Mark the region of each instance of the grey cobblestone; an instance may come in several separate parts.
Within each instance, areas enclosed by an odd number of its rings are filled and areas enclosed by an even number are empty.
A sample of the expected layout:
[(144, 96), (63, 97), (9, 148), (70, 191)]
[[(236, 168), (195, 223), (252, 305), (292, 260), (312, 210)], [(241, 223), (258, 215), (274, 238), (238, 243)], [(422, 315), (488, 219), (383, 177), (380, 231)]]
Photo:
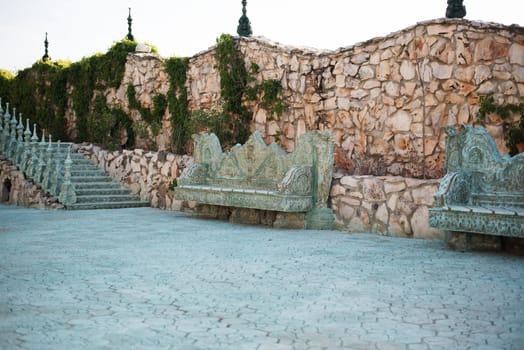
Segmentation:
[(242, 349), (301, 350), (325, 349), (422, 350), (447, 349), (498, 349), (519, 350), (524, 348), (524, 258), (499, 254), (463, 253), (447, 250), (442, 242), (327, 231), (277, 230), (264, 227), (235, 225), (219, 221), (198, 220), (181, 214), (147, 208), (89, 211), (43, 211), (0, 205), (0, 349)]

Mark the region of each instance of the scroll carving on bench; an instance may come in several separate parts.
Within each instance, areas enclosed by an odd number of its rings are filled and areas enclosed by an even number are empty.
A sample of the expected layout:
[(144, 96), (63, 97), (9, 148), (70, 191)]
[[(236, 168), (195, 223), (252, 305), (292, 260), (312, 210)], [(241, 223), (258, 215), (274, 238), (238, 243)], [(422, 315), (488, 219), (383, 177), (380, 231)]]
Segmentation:
[(464, 125), (458, 131), (453, 127), (447, 127), (446, 156), (445, 165), (447, 173), (443, 179), (435, 196), (435, 205), (430, 210), (430, 225), (448, 231), (448, 239), (465, 234), (466, 240), (471, 240), (471, 234), (480, 234), (487, 235), (524, 238), (524, 152), (512, 157), (505, 155), (500, 155), (493, 140), (484, 128)]
[[(326, 206), (331, 184), (332, 174), (334, 141), (329, 131), (312, 131), (304, 134), (298, 139), (295, 152), (287, 153), (274, 143), (266, 145), (260, 133), (256, 130), (244, 145), (236, 145), (227, 153), (223, 153), (219, 141), (215, 134), (203, 134), (193, 135), (194, 145), (194, 163), (185, 170), (178, 179), (174, 197), (180, 200), (194, 201), (200, 204), (236, 208), (246, 208), (281, 213), (303, 213), (303, 228), (328, 229), (333, 227), (334, 217), (331, 209)], [(277, 225), (286, 227), (285, 223)]]

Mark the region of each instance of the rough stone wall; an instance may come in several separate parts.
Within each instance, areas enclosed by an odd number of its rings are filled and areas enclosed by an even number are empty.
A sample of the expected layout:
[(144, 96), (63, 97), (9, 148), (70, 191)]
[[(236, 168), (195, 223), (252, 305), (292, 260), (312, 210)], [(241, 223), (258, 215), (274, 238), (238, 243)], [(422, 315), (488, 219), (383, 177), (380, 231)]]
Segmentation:
[[(330, 129), (336, 138), (336, 162), (339, 167), (355, 174), (394, 175), (437, 178), (443, 175), (442, 169), (445, 146), (444, 126), (474, 122), (479, 108), (479, 96), (493, 94), (499, 103), (520, 103), (524, 97), (524, 30), (520, 27), (510, 27), (489, 23), (442, 19), (421, 23), (398, 32), (334, 51), (319, 51), (287, 47), (259, 38), (243, 38), (238, 41), (248, 69), (253, 61), (260, 67), (256, 80), (277, 79), (283, 85), (287, 111), (281, 116), (270, 116), (266, 110), (252, 104), (253, 116), (251, 130), (260, 130), (270, 142), (279, 133), (282, 146), (289, 151), (293, 150), (297, 138), (304, 132), (315, 129)], [(191, 108), (215, 108), (220, 94), (218, 72), (215, 68), (214, 48), (191, 57), (188, 78), (188, 88)], [(494, 118), (489, 120), (488, 130), (495, 139), (501, 152), (507, 153), (502, 134), (502, 121)]]
[(428, 222), (429, 208), (433, 205), (434, 197), (439, 185), (439, 180), (423, 180), (393, 176), (337, 176), (333, 181), (330, 199), (330, 204), (336, 216), (336, 224), (341, 229), (353, 232), (371, 232), (394, 236), (439, 239), (444, 239), (444, 232), (430, 227)]
[(9, 161), (2, 155), (0, 155), (0, 202), (22, 206), (41, 209), (63, 209), (63, 205), (59, 203), (57, 198), (51, 196), (30, 181), (25, 178), (24, 174), (20, 171)]
[(192, 162), (192, 158), (188, 156), (181, 156), (163, 151), (155, 152), (147, 152), (142, 149), (115, 151), (107, 151), (91, 144), (82, 144), (74, 146), (78, 151), (82, 153), (101, 169), (107, 172), (112, 178), (130, 188), (134, 194), (140, 195), (141, 199), (145, 201), (149, 201), (152, 207), (173, 210), (182, 210), (191, 209), (186, 202), (175, 200), (170, 186), (183, 170), (188, 165)]
[[(285, 112), (280, 116), (272, 115), (256, 103), (246, 102), (253, 115), (249, 131), (260, 130), (268, 143), (278, 139), (284, 150), (293, 151), (298, 137), (306, 131), (318, 129), (330, 129), (336, 140), (336, 166), (354, 175), (392, 175), (437, 178), (442, 176), (445, 145), (444, 126), (465, 123), (474, 124), (480, 103), (479, 95), (494, 95), (498, 103), (518, 103), (524, 101), (524, 29), (520, 27), (470, 21), (461, 19), (438, 19), (421, 23), (394, 33), (333, 51), (323, 51), (285, 46), (262, 38), (239, 38), (238, 45), (249, 71), (252, 63), (257, 63), (259, 70), (252, 85), (270, 79), (279, 80), (284, 89)], [(122, 85), (117, 89), (110, 89), (105, 92), (108, 105), (123, 108), (139, 125), (141, 119), (137, 111), (128, 109), (127, 86), (132, 84), (143, 107), (150, 108), (155, 94), (169, 92), (169, 82), (162, 58), (155, 54), (129, 53)], [(215, 46), (190, 58), (186, 84), (190, 111), (220, 109), (220, 79), (215, 58)], [(153, 138), (159, 151), (169, 149), (172, 128), (169, 111), (165, 112), (160, 134)], [(501, 119), (490, 116), (487, 128), (502, 153), (507, 153)], [(137, 148), (148, 148), (147, 136), (137, 139)], [(67, 115), (71, 129), (74, 124), (74, 116), (70, 109)]]

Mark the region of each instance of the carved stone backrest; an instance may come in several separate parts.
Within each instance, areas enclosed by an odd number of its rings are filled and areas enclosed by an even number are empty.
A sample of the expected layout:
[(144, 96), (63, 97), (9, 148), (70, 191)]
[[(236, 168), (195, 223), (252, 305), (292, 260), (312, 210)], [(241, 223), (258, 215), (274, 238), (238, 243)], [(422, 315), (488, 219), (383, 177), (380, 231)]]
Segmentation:
[(277, 190), (286, 175), (292, 168), (301, 167), (301, 170), (295, 173), (305, 175), (306, 168), (311, 170), (311, 194), (314, 198), (317, 207), (324, 207), (328, 197), (331, 184), (333, 160), (334, 141), (329, 131), (311, 131), (301, 136), (297, 142), (296, 151), (290, 154), (284, 151), (274, 143), (266, 145), (259, 131), (255, 131), (244, 145), (237, 144), (227, 153), (222, 152), (219, 140), (214, 134), (207, 134), (193, 135), (195, 164), (204, 166), (207, 170), (205, 184), (239, 187), (260, 188)]
[(500, 155), (493, 140), (483, 127), (479, 127), (475, 128), (467, 125), (463, 125), (458, 133), (454, 127), (447, 127), (446, 163), (445, 164), (447, 173), (463, 173), (471, 177), (471, 189), (473, 193), (498, 193), (524, 197), (524, 152), (513, 157), (505, 155)]

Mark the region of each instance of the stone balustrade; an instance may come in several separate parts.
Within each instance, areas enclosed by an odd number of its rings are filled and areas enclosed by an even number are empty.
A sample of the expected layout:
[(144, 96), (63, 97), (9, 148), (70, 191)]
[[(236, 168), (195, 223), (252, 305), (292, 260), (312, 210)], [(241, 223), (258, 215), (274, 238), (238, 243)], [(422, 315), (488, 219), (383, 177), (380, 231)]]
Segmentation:
[[(45, 129), (41, 131), (41, 138), (38, 137), (36, 124), (33, 125), (33, 132), (31, 132), (29, 119), (27, 117), (25, 131), (21, 112), (17, 121), (16, 109), (12, 108), (12, 115), (8, 101), (4, 109), (0, 98), (0, 153), (4, 156), (2, 162), (9, 160), (16, 169), (44, 191), (54, 197), (59, 198), (64, 205), (75, 204), (74, 185), (67, 179), (71, 178), (70, 168), (71, 160), (71, 144), (66, 144), (59, 142), (53, 143), (51, 134), (46, 141)], [(13, 172), (14, 168), (5, 169)]]

